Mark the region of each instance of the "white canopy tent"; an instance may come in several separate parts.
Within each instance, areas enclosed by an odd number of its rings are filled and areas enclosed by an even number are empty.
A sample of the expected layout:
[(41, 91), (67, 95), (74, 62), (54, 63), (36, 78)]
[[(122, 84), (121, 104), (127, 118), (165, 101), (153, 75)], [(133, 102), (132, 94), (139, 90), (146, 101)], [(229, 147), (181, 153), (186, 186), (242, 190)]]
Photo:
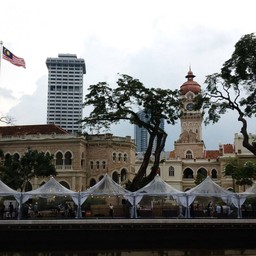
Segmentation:
[(232, 199), (236, 197), (236, 194), (221, 187), (216, 183), (212, 180), (210, 176), (207, 176), (204, 181), (203, 180), (200, 184), (193, 188), (185, 192), (186, 194), (185, 202), (183, 197), (180, 203), (185, 207), (187, 208), (187, 213), (189, 217), (189, 213), (188, 209), (191, 204), (192, 204), (196, 197), (200, 196), (201, 197), (217, 197), (222, 199), (225, 203), (229, 205), (231, 204), (233, 200)]
[(133, 204), (133, 200), (132, 193), (124, 188), (113, 180), (110, 176), (106, 173), (102, 179), (97, 183), (93, 186), (85, 191), (80, 192), (80, 206), (82, 205), (89, 196), (122, 196), (132, 204)]
[(14, 190), (8, 186), (0, 180), (0, 196), (2, 197), (9, 196), (13, 196), (18, 203), (19, 205), (18, 213), (20, 213), (21, 201), (21, 192), (19, 192), (15, 190)]
[(108, 174), (105, 174), (103, 178), (100, 181), (90, 188), (80, 193), (80, 204), (82, 205), (88, 197), (88, 196), (92, 195), (96, 195), (101, 196), (99, 195), (115, 196), (119, 196), (121, 195), (131, 203), (132, 203), (132, 199), (131, 195), (132, 193), (124, 188), (113, 180)]
[(236, 197), (232, 198), (232, 203), (239, 209), (239, 213), (242, 218), (241, 210), (241, 206), (243, 205), (247, 198), (251, 198), (256, 197), (256, 183), (254, 182), (251, 187), (250, 187), (243, 192), (242, 193), (238, 193), (237, 192)]
[(16, 191), (11, 188), (4, 183), (0, 180), (0, 196), (14, 196), (14, 197), (18, 202), (20, 201), (21, 193), (21, 192)]
[(185, 193), (178, 190), (173, 187), (167, 183), (158, 175), (156, 175), (152, 181), (140, 189), (134, 192), (135, 200), (134, 204), (135, 206), (138, 205), (141, 200), (142, 200), (143, 196), (149, 195), (152, 196), (168, 196), (172, 198), (178, 202), (180, 201), (179, 198), (181, 198), (185, 196)]
[[(38, 188), (34, 190), (28, 191), (22, 194), (22, 203), (24, 203), (31, 198), (36, 197), (34, 196), (38, 197), (47, 198), (53, 196), (70, 196), (74, 202), (78, 207), (78, 209), (80, 204), (79, 201), (79, 192), (76, 192), (68, 189), (59, 183), (55, 178), (51, 176), (50, 178), (45, 184)], [(78, 210), (78, 217), (79, 215), (79, 208)]]

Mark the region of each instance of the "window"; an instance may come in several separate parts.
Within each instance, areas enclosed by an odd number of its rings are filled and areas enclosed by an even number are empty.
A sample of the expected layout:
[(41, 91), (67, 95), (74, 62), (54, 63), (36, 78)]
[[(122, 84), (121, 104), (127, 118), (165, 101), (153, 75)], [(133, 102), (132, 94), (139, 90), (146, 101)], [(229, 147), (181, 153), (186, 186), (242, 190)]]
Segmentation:
[(56, 166), (59, 166), (57, 165), (62, 166), (63, 164), (63, 156), (61, 152), (58, 152), (56, 155)]
[(191, 179), (194, 178), (193, 171), (192, 169), (188, 168), (186, 168), (183, 173), (183, 178), (187, 179)]
[(102, 168), (105, 169), (106, 169), (106, 162), (104, 160), (102, 163)]
[(126, 152), (124, 155), (124, 160), (123, 158), (124, 162), (127, 162), (127, 157), (128, 159)]
[(100, 168), (100, 164), (98, 160), (96, 163), (96, 169), (99, 169)]
[(93, 165), (93, 161), (90, 161), (90, 169), (93, 169), (94, 163)]
[(118, 161), (120, 162), (122, 159), (122, 154), (120, 152), (118, 155)]
[(186, 159), (192, 159), (193, 157), (192, 153), (189, 149), (186, 153)]
[(113, 153), (112, 157), (113, 161), (116, 161), (116, 153)]
[(211, 178), (217, 178), (217, 173), (216, 169), (213, 169), (211, 172)]
[(174, 174), (174, 168), (175, 167), (171, 166), (169, 168), (169, 176), (172, 176), (173, 178)]
[(65, 165), (71, 165), (72, 163), (72, 158), (71, 160), (72, 156), (71, 154), (69, 151), (65, 153)]

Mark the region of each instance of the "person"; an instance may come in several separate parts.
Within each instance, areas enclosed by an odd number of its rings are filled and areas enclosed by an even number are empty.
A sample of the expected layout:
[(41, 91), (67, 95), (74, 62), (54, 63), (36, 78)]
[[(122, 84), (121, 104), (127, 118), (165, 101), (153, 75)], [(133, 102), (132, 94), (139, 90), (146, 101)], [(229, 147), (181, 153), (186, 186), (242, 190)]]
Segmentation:
[(109, 217), (113, 218), (114, 214), (114, 211), (113, 206), (111, 203), (109, 206)]
[(140, 212), (141, 208), (139, 204), (138, 203), (136, 209), (137, 213), (137, 217), (140, 217)]
[(0, 214), (0, 218), (3, 219), (5, 214), (5, 206), (4, 203), (1, 207)]
[(210, 217), (212, 212), (212, 202), (210, 201), (207, 206), (207, 216)]
[(13, 216), (14, 207), (11, 201), (9, 204), (9, 215), (11, 219)]

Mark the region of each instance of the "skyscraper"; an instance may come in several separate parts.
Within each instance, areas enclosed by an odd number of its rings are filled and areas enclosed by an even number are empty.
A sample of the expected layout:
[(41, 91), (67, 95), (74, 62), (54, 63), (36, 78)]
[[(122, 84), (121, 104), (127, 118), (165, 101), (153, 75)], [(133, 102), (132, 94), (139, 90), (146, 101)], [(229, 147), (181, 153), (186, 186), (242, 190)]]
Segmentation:
[(47, 124), (55, 124), (59, 126), (67, 131), (71, 133), (78, 133), (82, 131), (82, 125), (77, 122), (82, 119), (83, 90), (83, 76), (86, 72), (85, 64), (84, 59), (79, 58), (74, 54), (59, 54), (57, 58), (47, 58), (46, 63), (48, 70), (48, 92), (47, 115)]
[[(135, 136), (136, 152), (145, 152), (147, 148), (149, 139), (149, 134), (147, 130), (143, 127), (138, 127), (140, 126), (135, 125)], [(145, 122), (149, 122), (150, 119), (148, 115), (150, 115), (147, 113), (143, 110), (142, 110), (137, 113), (140, 119)], [(164, 120), (162, 119), (161, 121), (160, 128), (164, 130)], [(154, 151), (156, 147), (156, 139), (154, 142), (153, 149), (152, 147), (153, 151)]]

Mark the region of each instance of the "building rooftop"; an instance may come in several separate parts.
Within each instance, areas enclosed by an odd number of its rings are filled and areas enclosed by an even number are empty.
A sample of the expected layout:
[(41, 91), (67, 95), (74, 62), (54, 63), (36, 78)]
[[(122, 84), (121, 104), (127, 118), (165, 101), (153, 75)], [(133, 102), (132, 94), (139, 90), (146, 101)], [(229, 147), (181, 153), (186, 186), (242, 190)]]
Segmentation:
[(13, 136), (41, 134), (69, 134), (68, 132), (61, 128), (53, 124), (43, 124), (41, 125), (31, 125), (11, 126), (0, 126), (0, 136)]

